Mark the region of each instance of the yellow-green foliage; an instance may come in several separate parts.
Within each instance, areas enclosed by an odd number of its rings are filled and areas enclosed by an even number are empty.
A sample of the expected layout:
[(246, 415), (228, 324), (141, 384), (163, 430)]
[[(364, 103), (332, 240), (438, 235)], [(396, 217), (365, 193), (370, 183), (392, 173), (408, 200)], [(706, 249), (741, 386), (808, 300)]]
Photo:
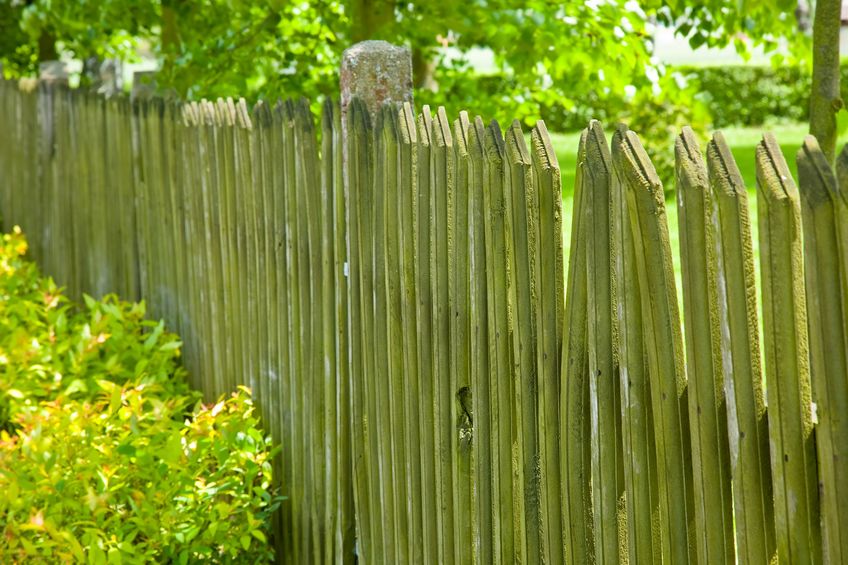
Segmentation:
[(260, 431), (248, 388), (242, 388), (213, 405), (204, 405), (188, 385), (179, 362), (180, 342), (159, 323), (144, 320), (144, 305), (122, 302), (112, 295), (99, 302), (87, 297), (84, 306), (72, 305), (50, 279), (41, 277), (35, 265), (25, 259), (26, 241), (17, 229), (0, 240), (0, 493), (0, 562), (183, 563), (202, 561), (257, 563), (274, 557), (266, 538), (268, 517), (280, 501), (271, 491), (270, 441)]

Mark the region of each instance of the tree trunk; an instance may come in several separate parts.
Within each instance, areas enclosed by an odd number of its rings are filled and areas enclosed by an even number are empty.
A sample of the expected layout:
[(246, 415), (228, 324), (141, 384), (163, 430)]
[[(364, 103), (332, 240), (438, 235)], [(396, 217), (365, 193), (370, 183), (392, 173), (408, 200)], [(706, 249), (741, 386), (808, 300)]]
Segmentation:
[(46, 30), (41, 32), (38, 39), (38, 59), (39, 63), (50, 61), (55, 61), (59, 59), (58, 53), (56, 47), (56, 39), (54, 34)]
[(173, 0), (163, 0), (161, 10), (161, 46), (163, 59), (162, 66), (163, 75), (169, 76), (173, 70), (173, 62), (179, 54), (181, 46), (178, 21), (178, 17)]
[(434, 66), (429, 56), (431, 52), (420, 47), (413, 47), (412, 52), (413, 82), (415, 88), (435, 88), (435, 82), (433, 76)]
[(839, 45), (841, 0), (817, 0), (815, 8), (813, 31), (813, 68), (812, 89), (810, 103), (810, 133), (816, 137), (822, 150), (830, 163), (834, 163), (836, 146), (836, 113), (843, 107), (840, 95)]
[(370, 39), (386, 39), (379, 35), (383, 29), (391, 25), (394, 21), (395, 0), (351, 0), (351, 19), (352, 23), (351, 38), (354, 43)]

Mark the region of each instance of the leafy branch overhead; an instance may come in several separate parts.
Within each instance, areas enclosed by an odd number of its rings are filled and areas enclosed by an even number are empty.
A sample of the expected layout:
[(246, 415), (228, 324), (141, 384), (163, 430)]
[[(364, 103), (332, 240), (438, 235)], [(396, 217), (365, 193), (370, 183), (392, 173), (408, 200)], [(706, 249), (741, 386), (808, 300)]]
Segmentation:
[(735, 45), (744, 54), (751, 45), (760, 45), (768, 51), (782, 45), (795, 54), (807, 39), (797, 29), (794, 1), (749, 0), (710, 0), (692, 5), (681, 0), (595, 0), (559, 3), (545, 1), (485, 0), (470, 2), (397, 2), (381, 0), (286, 2), (279, 0), (250, 1), (244, 0), (138, 0), (131, 2), (116, 0), (34, 0), (1, 4), (0, 56), (8, 73), (34, 74), (40, 54), (49, 55), (45, 42), (77, 58), (130, 57), (140, 48), (151, 47), (163, 68), (156, 82), (187, 97), (240, 95), (269, 98), (336, 94), (340, 53), (358, 39), (384, 39), (412, 47), (418, 88), (437, 89), (422, 96), (430, 102), (463, 105), (478, 80), (466, 57), (473, 48), (490, 48), (499, 74), (504, 78), (497, 93), (480, 111), (499, 111), (527, 120), (558, 104), (568, 110), (588, 100), (626, 100), (629, 84), (638, 89), (658, 90), (664, 70), (651, 56), (653, 49), (651, 27), (657, 23), (672, 27), (694, 47)]

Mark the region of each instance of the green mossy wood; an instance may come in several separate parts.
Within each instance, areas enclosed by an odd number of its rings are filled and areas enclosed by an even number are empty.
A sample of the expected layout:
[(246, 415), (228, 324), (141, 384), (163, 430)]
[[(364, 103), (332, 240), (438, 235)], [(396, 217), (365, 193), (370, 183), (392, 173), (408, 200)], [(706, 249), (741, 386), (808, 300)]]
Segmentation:
[(777, 553), (780, 560), (795, 563), (821, 563), (821, 536), (818, 509), (819, 504), (812, 416), (809, 352), (801, 225), (801, 213), (798, 191), (774, 137), (767, 133), (758, 147), (756, 155), (760, 236), (760, 255), (762, 279), (765, 340), (765, 366), (769, 412), (770, 452), (774, 498)]
[(0, 207), (6, 228), (18, 222), (30, 236), (30, 254), (72, 294), (116, 292), (147, 300), (150, 315), (165, 319), (184, 336), (183, 361), (210, 399), (244, 382), (251, 386), (265, 426), (283, 450), (272, 462), (286, 499), (273, 518), (277, 554), (286, 563), (512, 563), (815, 562), (844, 560), (846, 511), (839, 503), (845, 482), (848, 399), (845, 383), (848, 280), (848, 152), (838, 158), (835, 176), (812, 138), (799, 153), (800, 196), (773, 139), (767, 136), (757, 153), (765, 376), (763, 384), (752, 231), (745, 185), (720, 133), (707, 144), (705, 164), (693, 133), (684, 129), (676, 148), (685, 324), (681, 325), (663, 190), (636, 134), (619, 125), (609, 144), (599, 123), (591, 122), (580, 139), (567, 270), (563, 263), (561, 176), (547, 132), (541, 121), (528, 135), (515, 122), (503, 131), (496, 122), (404, 105), (370, 108), (354, 96), (344, 110), (327, 101), (318, 127), (305, 101), (248, 106), (242, 99), (181, 103), (153, 98), (100, 98), (59, 85), (0, 82), (0, 183)]
[(721, 323), (722, 355), (728, 422), (728, 437), (734, 505), (736, 550), (739, 560), (751, 563), (770, 563), (775, 553), (774, 515), (769, 454), (768, 422), (762, 381), (753, 243), (748, 208), (748, 193), (736, 163), (721, 133), (717, 132), (707, 146), (707, 163), (710, 186), (716, 202), (716, 212), (713, 217), (717, 245), (718, 281), (724, 282), (718, 286)]
[(821, 498), (823, 547), (825, 560), (833, 563), (844, 562), (848, 557), (848, 509), (841, 502), (848, 494), (848, 468), (839, 462), (848, 456), (848, 390), (845, 386), (845, 377), (848, 373), (848, 345), (846, 341), (845, 276), (843, 261), (848, 241), (845, 237), (845, 197), (838, 187), (835, 174), (814, 137), (807, 136), (797, 155), (799, 190), (801, 195), (809, 334), (812, 389), (818, 423), (815, 434), (818, 458), (819, 491)]
[(661, 497), (659, 501), (663, 561), (696, 563), (697, 559), (694, 546), (694, 505), (691, 468), (686, 376), (683, 363), (683, 346), (662, 185), (637, 136), (629, 131), (619, 137), (612, 151), (613, 161), (626, 190), (629, 219), (633, 235), (639, 286), (643, 291), (641, 296), (644, 334), (650, 382)]
[(721, 332), (717, 251), (714, 221), (715, 202), (697, 140), (691, 128), (685, 127), (675, 143), (677, 190), (684, 300), (689, 401), (696, 531), (695, 542), (699, 561), (703, 563), (734, 561), (731, 483)]

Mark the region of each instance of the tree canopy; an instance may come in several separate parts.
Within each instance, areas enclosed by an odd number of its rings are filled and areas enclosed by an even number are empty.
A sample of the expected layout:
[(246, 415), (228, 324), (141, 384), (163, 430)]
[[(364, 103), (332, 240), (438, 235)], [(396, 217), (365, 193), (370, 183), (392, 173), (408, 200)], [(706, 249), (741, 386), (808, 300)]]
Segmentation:
[[(334, 95), (337, 91), (337, 71), (342, 51), (356, 41), (367, 38), (382, 39), (412, 47), (416, 77), (420, 100), (466, 106), (477, 110), (530, 120), (555, 107), (568, 112), (583, 104), (623, 106), (637, 91), (665, 103), (679, 91), (683, 83), (654, 59), (651, 26), (659, 24), (671, 27), (694, 47), (734, 45), (743, 54), (756, 44), (769, 51), (781, 44), (784, 52), (797, 53), (807, 39), (798, 29), (795, 16), (796, 0), (706, 0), (694, 3), (677, 0), (590, 0), (564, 3), (547, 0), (473, 0), (465, 2), (366, 0), (316, 0), (293, 2), (281, 0), (0, 0), (0, 57), (8, 74), (34, 74), (39, 60), (61, 51), (81, 60), (92, 56), (130, 58), (139, 46), (148, 46), (160, 61), (157, 85), (174, 89), (183, 97), (231, 95), (262, 97)], [(465, 55), (478, 46), (492, 50), (499, 75), (490, 97), (477, 96), (480, 78), (474, 72)]]

